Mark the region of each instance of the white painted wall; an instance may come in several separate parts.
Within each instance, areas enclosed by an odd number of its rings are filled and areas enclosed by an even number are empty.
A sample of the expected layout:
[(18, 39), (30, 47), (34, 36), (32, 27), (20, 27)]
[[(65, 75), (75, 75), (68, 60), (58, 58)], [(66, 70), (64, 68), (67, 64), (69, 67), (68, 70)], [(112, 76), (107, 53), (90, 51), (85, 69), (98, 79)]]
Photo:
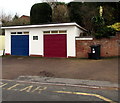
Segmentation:
[(9, 30), (5, 30), (5, 53), (10, 53), (11, 55), (11, 38)]
[(75, 37), (81, 36), (80, 35), (80, 33), (83, 33), (83, 31), (77, 27), (75, 27)]
[[(30, 47), (29, 50), (29, 55), (43, 55), (43, 33), (40, 28), (32, 28), (31, 27), (30, 32), (29, 36), (30, 34), (30, 39), (29, 44), (30, 42), (29, 47)], [(33, 40), (33, 36), (38, 36), (38, 40)]]
[(5, 36), (1, 35), (0, 36), (0, 56), (2, 56), (5, 48)]
[(5, 48), (5, 36), (1, 35), (0, 36), (0, 50), (4, 50)]
[[(22, 28), (16, 29), (6, 29), (5, 32), (5, 53), (10, 53), (11, 55), (11, 32), (18, 32), (29, 31), (29, 55), (40, 55), (44, 56), (44, 46), (43, 31), (59, 30), (67, 30), (67, 57), (70, 56), (75, 57), (76, 55), (75, 37), (79, 35), (80, 33), (81, 32), (82, 32), (78, 27), (74, 26), (63, 26), (61, 27), (52, 27), (36, 28), (30, 28), (20, 29)], [(38, 36), (38, 40), (33, 40), (33, 36)]]

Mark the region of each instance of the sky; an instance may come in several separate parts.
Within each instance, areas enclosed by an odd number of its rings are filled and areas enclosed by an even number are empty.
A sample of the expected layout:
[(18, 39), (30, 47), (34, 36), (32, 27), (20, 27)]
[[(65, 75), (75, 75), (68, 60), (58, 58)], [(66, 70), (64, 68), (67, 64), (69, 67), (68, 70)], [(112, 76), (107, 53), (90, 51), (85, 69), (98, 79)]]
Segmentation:
[[(0, 0), (0, 14), (2, 12), (8, 14), (9, 14), (13, 16), (16, 14), (19, 16), (26, 15), (30, 16), (30, 10), (33, 4), (42, 2), (44, 0)], [(56, 1), (69, 2), (73, 0), (71, 0), (58, 0)]]

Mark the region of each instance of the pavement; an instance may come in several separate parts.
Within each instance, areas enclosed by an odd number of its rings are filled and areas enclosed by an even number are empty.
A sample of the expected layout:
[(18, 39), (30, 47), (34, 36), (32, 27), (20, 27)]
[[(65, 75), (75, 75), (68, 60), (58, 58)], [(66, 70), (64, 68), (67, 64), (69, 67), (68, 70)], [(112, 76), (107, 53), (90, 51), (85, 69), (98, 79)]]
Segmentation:
[(38, 83), (49, 84), (58, 85), (73, 86), (88, 88), (94, 88), (98, 89), (96, 88), (101, 88), (102, 90), (102, 88), (106, 89), (104, 88), (109, 89), (114, 89), (118, 90), (119, 86), (119, 84), (117, 83), (113, 83), (108, 81), (104, 81), (90, 80), (75, 79), (61, 78), (46, 77), (34, 76), (20, 76), (16, 79), (14, 80), (19, 81), (23, 81), (31, 83), (30, 82)]

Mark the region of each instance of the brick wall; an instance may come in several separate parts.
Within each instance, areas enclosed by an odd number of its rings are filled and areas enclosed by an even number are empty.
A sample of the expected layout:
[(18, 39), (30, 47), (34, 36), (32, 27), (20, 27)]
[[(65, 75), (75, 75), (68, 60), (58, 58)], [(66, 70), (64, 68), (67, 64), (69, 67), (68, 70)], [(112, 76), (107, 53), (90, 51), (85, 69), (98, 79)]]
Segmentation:
[(78, 58), (87, 58), (88, 56), (88, 52), (92, 51), (91, 50), (90, 46), (93, 45), (100, 44), (101, 46), (101, 56), (104, 57), (118, 56), (119, 55), (120, 45), (120, 33), (117, 33), (115, 37), (100, 39), (86, 40), (76, 40), (76, 53)]

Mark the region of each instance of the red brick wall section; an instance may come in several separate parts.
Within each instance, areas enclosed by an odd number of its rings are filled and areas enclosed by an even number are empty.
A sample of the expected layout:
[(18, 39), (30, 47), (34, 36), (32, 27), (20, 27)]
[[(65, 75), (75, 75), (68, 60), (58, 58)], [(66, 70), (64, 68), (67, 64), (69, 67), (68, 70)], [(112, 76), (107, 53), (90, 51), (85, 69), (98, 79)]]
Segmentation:
[(93, 45), (100, 44), (101, 46), (101, 55), (102, 57), (106, 57), (119, 56), (120, 44), (120, 33), (117, 33), (115, 37), (100, 39), (86, 40), (76, 40), (76, 54), (77, 58), (88, 58), (88, 52), (92, 51), (91, 50), (90, 46)]

